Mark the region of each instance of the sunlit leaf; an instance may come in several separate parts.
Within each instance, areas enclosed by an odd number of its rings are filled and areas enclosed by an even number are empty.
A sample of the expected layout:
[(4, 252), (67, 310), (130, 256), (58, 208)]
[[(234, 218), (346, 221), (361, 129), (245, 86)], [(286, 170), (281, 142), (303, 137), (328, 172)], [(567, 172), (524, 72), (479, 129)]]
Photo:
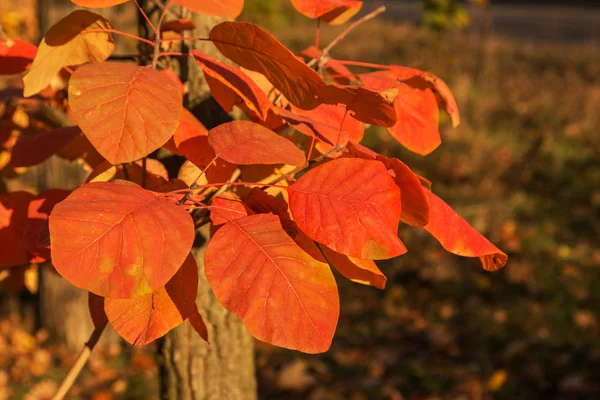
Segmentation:
[(318, 89), (326, 84), (317, 73), (301, 61), (290, 51), (272, 36), (261, 28), (254, 24), (245, 22), (232, 22), (226, 21), (214, 27), (211, 31), (209, 37), (222, 54), (236, 63), (247, 69), (261, 73), (293, 104), (303, 109), (313, 109), (321, 103), (317, 98)]
[(29, 68), (37, 52), (37, 47), (31, 44), (15, 39), (0, 39), (0, 75), (5, 75), (16, 74), (24, 71)]
[(429, 223), (424, 228), (439, 241), (446, 250), (454, 254), (467, 257), (479, 257), (485, 270), (491, 271), (495, 271), (503, 267), (506, 263), (508, 258), (506, 254), (500, 250), (472, 227), (446, 203), (434, 194), (428, 190), (427, 193), (429, 197), (430, 211)]
[(76, 286), (106, 297), (124, 298), (139, 297), (163, 286), (179, 268), (187, 256), (194, 240), (194, 229), (191, 217), (185, 210), (170, 201), (129, 182), (122, 183), (89, 183), (75, 190), (69, 197), (54, 208), (50, 217), (50, 232), (53, 263), (59, 273)]
[(380, 271), (374, 261), (370, 260), (363, 260), (346, 256), (338, 253), (325, 246), (321, 246), (321, 249), (328, 262), (339, 272), (348, 279), (354, 282), (375, 287), (383, 290), (385, 287), (387, 279), (385, 275)]
[(330, 84), (319, 89), (319, 97), (325, 104), (344, 104), (351, 112), (353, 117), (362, 122), (387, 127), (392, 126), (397, 122), (396, 112), (394, 109), (394, 101), (398, 93), (398, 89), (393, 87), (379, 92), (360, 87), (345, 86), (336, 84)]
[(228, 162), (241, 165), (264, 164), (285, 164), (299, 166), (303, 165), (306, 160), (303, 152), (290, 141), (280, 136), (261, 125), (247, 121), (239, 120), (219, 125), (209, 131), (208, 142), (218, 156)]
[(28, 206), (35, 196), (27, 192), (21, 191), (16, 191), (5, 195), (0, 196), (0, 267), (8, 267), (20, 265), (28, 262), (27, 244), (23, 239), (23, 235), (27, 225), (28, 213)]
[(300, 229), (312, 239), (328, 246), (339, 253), (362, 259), (386, 259), (404, 254), (407, 250), (397, 235), (401, 212), (401, 202), (400, 191), (382, 163), (378, 161), (358, 159), (342, 158), (325, 163), (307, 172), (288, 188), (291, 212)]
[(363, 2), (355, 0), (291, 0), (292, 5), (302, 14), (310, 18), (320, 18), (333, 25), (339, 25), (345, 23), (357, 13), (360, 11)]
[(256, 338), (278, 346), (302, 351), (308, 353), (318, 353), (326, 351), (330, 347), (339, 315), (339, 300), (335, 280), (328, 265), (315, 260), (301, 249), (283, 230), (277, 216), (265, 214), (260, 214), (237, 219), (223, 225), (210, 241), (205, 256), (205, 267), (208, 280), (221, 304), (242, 319), (249, 330)]
[(210, 216), (214, 225), (221, 225), (227, 223), (228, 221), (244, 217), (249, 215), (249, 210), (235, 193), (227, 192), (213, 198), (210, 208), (211, 211)]
[[(323, 66), (336, 82), (345, 85), (352, 83), (357, 81), (357, 77), (343, 64), (339, 61), (331, 58), (327, 58)], [(314, 46), (310, 46), (301, 52), (300, 55), (312, 59), (319, 59), (322, 55), (322, 51)]]
[(21, 136), (12, 150), (11, 164), (15, 167), (27, 167), (36, 165), (46, 160), (74, 139), (82, 131), (76, 126), (71, 126), (56, 129), (40, 133), (34, 136)]
[(43, 90), (63, 67), (83, 64), (87, 62), (100, 62), (106, 60), (114, 50), (114, 42), (110, 33), (94, 30), (107, 30), (113, 28), (109, 21), (100, 15), (84, 10), (75, 10), (51, 27), (45, 35), (39, 46), (37, 54), (31, 67), (23, 79), (25, 97), (31, 96)]
[(190, 252), (181, 267), (165, 286), (141, 297), (130, 299), (105, 298), (104, 310), (110, 323), (120, 336), (133, 345), (145, 345), (164, 335), (177, 326), (194, 313), (196, 307), (195, 303), (198, 287), (198, 271), (195, 259)]
[(155, 70), (145, 67), (122, 63), (97, 63), (85, 65), (77, 69), (69, 81), (69, 102), (75, 122), (79, 125), (86, 136), (102, 156), (112, 164), (116, 164), (134, 161), (146, 156), (163, 145), (172, 136), (179, 124), (182, 106), (182, 94), (176, 84), (165, 75)]
[(244, 4), (244, 0), (172, 0), (173, 4), (177, 4), (185, 7), (192, 11), (200, 14), (224, 17), (233, 19), (237, 17), (241, 14)]
[[(142, 162), (140, 161), (123, 166), (115, 166), (105, 161), (96, 167), (86, 179), (86, 183), (93, 182), (105, 182), (118, 179), (128, 180), (142, 186), (143, 174)], [(147, 159), (146, 166), (146, 189), (154, 191), (166, 184), (168, 180), (168, 173), (165, 167), (160, 161), (153, 159)], [(127, 168), (127, 176), (125, 175), (124, 168)]]

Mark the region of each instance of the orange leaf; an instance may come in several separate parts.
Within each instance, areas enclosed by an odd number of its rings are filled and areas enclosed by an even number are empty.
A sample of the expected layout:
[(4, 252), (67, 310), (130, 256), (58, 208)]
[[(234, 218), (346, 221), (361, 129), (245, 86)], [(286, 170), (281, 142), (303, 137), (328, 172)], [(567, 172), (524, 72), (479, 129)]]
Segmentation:
[(346, 22), (356, 14), (359, 12), (362, 6), (362, 1), (352, 0), (291, 0), (292, 5), (296, 8), (297, 11), (309, 18), (320, 18), (333, 25), (340, 25)]
[(185, 7), (192, 11), (200, 14), (216, 16), (234, 19), (240, 15), (242, 11), (244, 3), (244, 0), (172, 0), (172, 3), (180, 5)]
[(40, 44), (35, 58), (31, 67), (23, 79), (24, 85), (24, 96), (28, 97), (40, 92), (45, 88), (63, 67), (83, 64), (87, 62), (100, 62), (106, 60), (114, 50), (114, 42), (110, 33), (102, 32), (86, 32), (93, 30), (107, 30), (113, 28), (109, 21), (101, 16), (85, 10), (75, 10), (51, 27)]
[(81, 160), (85, 162), (92, 169), (106, 161), (96, 150), (84, 134), (81, 132), (68, 143), (57, 151), (56, 155), (62, 158), (70, 161)]
[(102, 8), (109, 7), (127, 2), (128, 0), (71, 0), (74, 4), (85, 7), (92, 8)]
[(64, 200), (71, 192), (67, 190), (57, 189), (49, 189), (44, 191), (31, 200), (28, 206), (28, 220), (23, 235), (23, 239), (26, 243), (28, 250), (29, 258), (29, 262), (34, 263), (41, 263), (50, 259), (50, 245), (40, 245), (41, 239), (47, 234), (48, 224), (48, 218), (52, 210), (56, 204)]
[(20, 136), (12, 150), (11, 165), (15, 167), (28, 167), (36, 165), (51, 157), (55, 153), (72, 141), (82, 131), (76, 126), (71, 126), (56, 129), (40, 133), (34, 136)]
[(491, 271), (495, 271), (503, 267), (506, 263), (508, 258), (506, 254), (500, 250), (472, 227), (447, 204), (433, 193), (427, 190), (429, 198), (430, 210), (429, 224), (425, 226), (426, 230), (439, 241), (446, 250), (454, 254), (467, 257), (479, 257), (485, 270)]
[[(154, 159), (148, 158), (146, 168), (146, 189), (154, 191), (160, 191), (156, 189), (163, 187), (168, 182), (168, 173), (164, 165), (159, 161)], [(86, 179), (86, 183), (93, 182), (105, 182), (118, 179), (126, 179), (124, 171), (122, 167), (114, 166), (105, 161), (95, 168)], [(142, 161), (138, 161), (126, 166), (128, 175), (130, 181), (140, 185), (142, 184)]]
[(208, 36), (222, 54), (244, 68), (261, 73), (293, 104), (303, 109), (313, 109), (321, 103), (317, 98), (318, 90), (326, 84), (317, 73), (301, 61), (290, 51), (272, 36), (261, 28), (254, 24), (245, 22), (230, 22), (226, 21), (214, 27)]
[(28, 206), (35, 196), (27, 192), (21, 191), (17, 191), (1, 196), (0, 197), (0, 267), (8, 267), (17, 266), (28, 262), (27, 245), (23, 238), (23, 234), (26, 228), (27, 222)]
[[(346, 66), (339, 61), (328, 57), (323, 65), (336, 82), (344, 85), (348, 85), (352, 82), (356, 82), (357, 78)], [(304, 57), (312, 59), (316, 59), (320, 58), (322, 54), (321, 50), (314, 46), (310, 46), (303, 51), (299, 54)]]
[(245, 165), (262, 164), (285, 164), (297, 166), (305, 165), (306, 160), (303, 152), (290, 141), (278, 135), (264, 126), (248, 121), (239, 120), (219, 125), (209, 131), (208, 142), (215, 152), (217, 156), (233, 164)]
[(379, 71), (370, 73), (358, 75), (367, 87), (374, 90), (394, 86), (400, 91), (394, 103), (398, 122), (388, 129), (391, 135), (406, 148), (420, 155), (427, 155), (437, 148), (442, 143), (438, 129), (439, 115), (438, 106), (435, 95), (430, 88), (414, 88), (398, 81), (392, 71)]
[(291, 125), (300, 132), (308, 136), (316, 136), (320, 141), (318, 148), (322, 152), (327, 152), (337, 144), (343, 146), (347, 144), (349, 140), (360, 142), (364, 135), (364, 124), (351, 117), (345, 106), (323, 104), (313, 110), (307, 111), (292, 107), (292, 112), (278, 108), (278, 113)]
[(10, 39), (0, 39), (0, 75), (7, 75), (16, 74), (24, 71), (29, 68), (37, 52), (37, 47), (33, 45), (20, 40)]
[(244, 217), (249, 215), (249, 211), (243, 202), (239, 198), (238, 196), (230, 192), (226, 192), (213, 199), (210, 208), (210, 217), (214, 225), (221, 225), (227, 223), (228, 221)]
[(447, 112), (451, 119), (453, 127), (457, 127), (460, 123), (460, 117), (458, 107), (455, 98), (445, 82), (437, 76), (430, 73), (411, 68), (399, 66), (391, 66), (391, 70), (399, 81), (400, 80), (412, 87), (421, 89), (426, 88), (431, 88), (436, 94), (438, 102)]
[(363, 260), (346, 256), (338, 253), (325, 246), (321, 246), (321, 249), (328, 262), (339, 272), (348, 279), (354, 282), (375, 287), (383, 290), (385, 287), (387, 279), (385, 275), (380, 271), (374, 261), (370, 260)]
[(132, 345), (145, 345), (164, 335), (177, 326), (194, 313), (196, 306), (195, 302), (198, 286), (198, 271), (195, 259), (190, 252), (181, 267), (165, 286), (141, 297), (130, 299), (124, 299), (106, 298), (104, 302), (104, 308), (107, 318), (119, 335)]
[(163, 145), (172, 136), (179, 124), (182, 106), (182, 94), (176, 84), (165, 75), (149, 68), (123, 63), (97, 63), (84, 65), (76, 70), (69, 81), (69, 101), (75, 121), (99, 153), (111, 163), (116, 164), (134, 161), (146, 156)]
[[(219, 61), (194, 49), (193, 54), (197, 62), (201, 67), (205, 75), (209, 77), (208, 82), (213, 96), (225, 110), (229, 112), (236, 103), (238, 98), (242, 100), (246, 106), (259, 115), (262, 120), (266, 120), (268, 111), (271, 107), (271, 103), (266, 95), (258, 86), (254, 81), (239, 69), (219, 62)], [(214, 82), (216, 79), (220, 85)]]
[(193, 21), (188, 19), (175, 19), (177, 20), (172, 20), (164, 22), (161, 27), (161, 31), (168, 31), (170, 30), (175, 32), (180, 33), (187, 30), (192, 30), (196, 28), (196, 27)]
[(396, 185), (400, 188), (402, 208), (401, 220), (410, 225), (420, 227), (424, 226), (428, 223), (430, 210), (427, 195), (418, 176), (405, 164), (398, 159), (385, 157), (359, 144), (353, 143), (348, 144), (348, 150), (351, 155), (357, 157), (381, 161), (392, 174)]
[(277, 215), (260, 214), (237, 219), (222, 226), (210, 241), (205, 256), (206, 276), (221, 304), (242, 319), (249, 330), (256, 338), (278, 346), (310, 353), (322, 353), (330, 347), (339, 316), (339, 299), (335, 280), (328, 265), (317, 261), (297, 246), (282, 228)]
[(386, 259), (404, 254), (407, 250), (397, 235), (401, 212), (400, 191), (381, 162), (372, 160), (342, 158), (327, 162), (307, 172), (288, 188), (291, 212), (300, 229), (312, 239), (328, 246), (339, 253), (362, 259)]
[(119, 181), (124, 183), (92, 183), (83, 185), (55, 207), (49, 220), (53, 263), (57, 271), (74, 285), (105, 297), (126, 298), (139, 297), (163, 286), (181, 266), (191, 247), (194, 239), (194, 228), (192, 219), (186, 211), (172, 202), (129, 182)]
[(372, 91), (363, 87), (357, 87), (345, 86), (337, 84), (330, 84), (319, 89), (319, 97), (325, 104), (344, 104), (349, 110), (353, 112), (352, 116), (358, 120), (367, 123), (388, 127), (393, 125), (397, 122), (396, 112), (394, 109), (394, 101), (398, 93), (398, 89), (393, 87), (379, 92)]

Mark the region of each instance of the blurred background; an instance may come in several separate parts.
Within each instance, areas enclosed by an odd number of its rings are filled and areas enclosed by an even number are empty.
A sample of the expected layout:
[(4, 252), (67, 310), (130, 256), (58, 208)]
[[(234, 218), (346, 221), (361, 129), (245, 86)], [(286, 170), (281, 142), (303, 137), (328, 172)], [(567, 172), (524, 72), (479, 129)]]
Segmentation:
[[(364, 142), (383, 154), (397, 157), (434, 183), (440, 196), (510, 257), (506, 268), (494, 273), (483, 271), (478, 260), (452, 256), (423, 231), (404, 227), (400, 234), (410, 251), (405, 256), (379, 265), (388, 278), (386, 289), (382, 291), (340, 279), (341, 317), (331, 351), (319, 356), (309, 356), (256, 342), (257, 379), (260, 399), (432, 399), (600, 399), (600, 82), (600, 1), (474, 0), (467, 2), (447, 0), (397, 1), (366, 0), (362, 15), (384, 3), (389, 10), (377, 19), (361, 25), (332, 51), (333, 58), (409, 66), (432, 72), (446, 81), (457, 99), (463, 123), (453, 130), (444, 113), (441, 117), (442, 146), (425, 158), (401, 148), (384, 129), (369, 128)], [(28, 290), (16, 294), (3, 290), (0, 321), (0, 398), (42, 398), (53, 390), (78, 353), (54, 338), (50, 330), (32, 330), (33, 311), (27, 307)], [(97, 352), (74, 389), (73, 398), (113, 399), (156, 399), (157, 373), (151, 347), (133, 349), (115, 342)], [(248, 0), (241, 19), (259, 23), (295, 52), (314, 43), (315, 23), (294, 11), (287, 0)], [(6, 35), (36, 43), (36, 2), (0, 0), (0, 21)], [(344, 28), (322, 26), (321, 43), (327, 43)]]

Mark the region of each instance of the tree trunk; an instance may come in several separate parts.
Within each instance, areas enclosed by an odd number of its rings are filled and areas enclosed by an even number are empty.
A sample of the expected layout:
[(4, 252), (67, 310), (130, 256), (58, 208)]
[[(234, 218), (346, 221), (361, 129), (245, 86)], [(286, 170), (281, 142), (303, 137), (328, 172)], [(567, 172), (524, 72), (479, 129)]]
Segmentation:
[[(230, 400), (252, 400), (257, 398), (253, 339), (240, 319), (223, 308), (216, 299), (206, 279), (203, 260), (206, 245), (194, 250), (199, 269), (199, 289), (196, 301), (207, 326), (210, 344), (203, 341), (187, 322), (166, 335), (159, 345), (159, 359), (161, 379), (161, 394), (163, 399), (176, 400)], [(208, 88), (199, 68), (191, 58), (181, 69), (182, 80), (188, 81), (189, 92), (186, 101), (186, 106), (209, 128), (230, 118), (209, 96)], [(183, 17), (193, 19), (197, 28), (192, 35), (198, 37), (207, 37), (211, 27), (218, 23), (220, 19), (187, 13)], [(197, 48), (219, 59), (223, 58), (211, 43), (201, 43)]]

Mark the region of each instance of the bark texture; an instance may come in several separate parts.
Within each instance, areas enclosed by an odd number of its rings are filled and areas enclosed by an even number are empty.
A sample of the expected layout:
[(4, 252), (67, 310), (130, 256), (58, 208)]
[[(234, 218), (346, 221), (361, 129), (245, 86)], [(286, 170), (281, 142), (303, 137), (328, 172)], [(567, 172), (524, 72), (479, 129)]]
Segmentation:
[[(203, 341), (187, 322), (169, 333), (161, 342), (159, 353), (162, 398), (172, 400), (252, 400), (257, 399), (254, 352), (254, 340), (240, 319), (223, 308), (216, 299), (206, 279), (203, 262), (206, 245), (194, 250), (199, 269), (199, 289), (196, 302), (208, 328), (210, 345)], [(209, 128), (231, 119), (210, 96), (206, 82), (203, 77), (200, 69), (193, 60), (189, 59), (181, 68), (182, 81), (188, 80), (189, 93), (186, 100), (188, 108)], [(194, 19), (197, 29), (192, 35), (198, 37), (206, 37), (212, 27), (222, 19), (191, 14), (184, 11), (184, 18)], [(212, 44), (203, 42), (196, 48), (218, 59), (224, 59)]]

